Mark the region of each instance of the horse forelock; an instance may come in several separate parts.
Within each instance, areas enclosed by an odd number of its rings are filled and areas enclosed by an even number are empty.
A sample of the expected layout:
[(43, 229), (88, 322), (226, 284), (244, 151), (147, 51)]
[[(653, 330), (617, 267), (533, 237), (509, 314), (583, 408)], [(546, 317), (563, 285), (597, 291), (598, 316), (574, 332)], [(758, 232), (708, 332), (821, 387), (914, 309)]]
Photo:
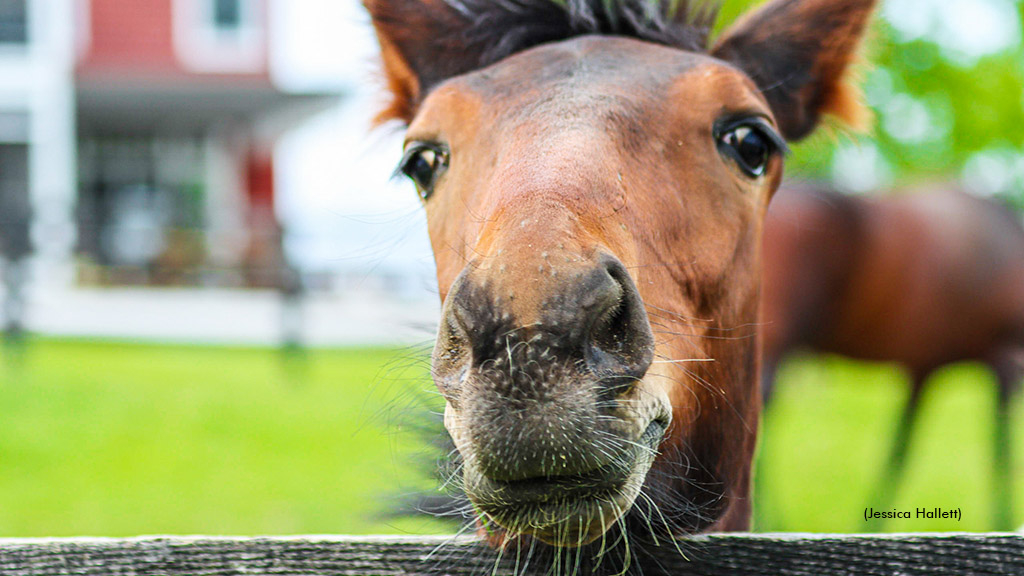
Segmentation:
[(447, 4), (464, 16), (471, 24), (465, 31), (466, 39), (473, 44), (488, 45), (487, 49), (472, 55), (476, 60), (474, 68), (483, 67), (542, 43), (569, 39), (577, 36), (593, 34), (623, 36), (697, 52), (706, 51), (709, 32), (717, 15), (718, 3), (677, 0), (444, 0)]
[(385, 64), (391, 83), (410, 84), (401, 77), (415, 76), (415, 87), (406, 93), (391, 86), (393, 101), (381, 119), (392, 117), (408, 119), (421, 100), (438, 84), (450, 78), (484, 68), (512, 55), (542, 44), (587, 35), (623, 36), (694, 52), (707, 52), (710, 32), (718, 13), (719, 0), (363, 0), (374, 18), (378, 32), (397, 53), (385, 54)]

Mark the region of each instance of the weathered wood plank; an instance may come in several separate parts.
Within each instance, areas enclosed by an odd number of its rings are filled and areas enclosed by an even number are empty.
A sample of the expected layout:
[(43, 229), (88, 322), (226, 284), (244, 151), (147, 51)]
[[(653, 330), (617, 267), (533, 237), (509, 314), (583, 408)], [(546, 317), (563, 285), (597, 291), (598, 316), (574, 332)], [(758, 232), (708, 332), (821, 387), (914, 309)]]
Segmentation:
[[(161, 537), (120, 539), (0, 539), (0, 576), (219, 576), (240, 575), (309, 576), (376, 576), (475, 575), (490, 574), (496, 565), (496, 554), (472, 540), (431, 537), (420, 538), (311, 536), (263, 538)], [(868, 536), (814, 535), (741, 535), (692, 536), (679, 542), (685, 558), (673, 547), (662, 547), (654, 557), (645, 562), (642, 573), (688, 576), (1024, 576), (1024, 534), (924, 534)], [(514, 562), (506, 557), (495, 573), (513, 574)]]

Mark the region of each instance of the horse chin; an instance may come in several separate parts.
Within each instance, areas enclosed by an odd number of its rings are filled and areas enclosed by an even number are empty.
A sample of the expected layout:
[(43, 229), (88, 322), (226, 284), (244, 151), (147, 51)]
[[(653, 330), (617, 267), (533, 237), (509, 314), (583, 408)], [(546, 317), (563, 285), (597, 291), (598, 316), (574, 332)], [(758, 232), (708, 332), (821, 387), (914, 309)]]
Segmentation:
[(665, 431), (665, 424), (654, 420), (630, 452), (628, 465), (622, 462), (601, 467), (581, 475), (549, 477), (506, 482), (489, 479), (467, 467), (464, 471), (466, 493), (473, 504), (485, 517), (505, 530), (509, 536), (528, 535), (550, 545), (562, 547), (580, 547), (601, 538), (631, 507), (640, 493), (646, 476), (655, 458), (655, 451)]
[(600, 538), (631, 506), (637, 495), (638, 490), (631, 493), (620, 493), (579, 499), (539, 504), (510, 512), (487, 513), (488, 517), (512, 535), (528, 535), (549, 545), (570, 548), (583, 546)]

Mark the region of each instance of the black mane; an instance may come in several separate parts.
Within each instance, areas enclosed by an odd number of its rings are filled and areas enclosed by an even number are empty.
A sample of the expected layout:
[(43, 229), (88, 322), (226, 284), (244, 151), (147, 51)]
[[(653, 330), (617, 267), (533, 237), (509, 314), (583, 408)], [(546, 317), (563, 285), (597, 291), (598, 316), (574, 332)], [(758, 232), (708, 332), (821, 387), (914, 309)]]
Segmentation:
[(692, 51), (705, 51), (710, 30), (717, 14), (717, 3), (705, 2), (695, 4), (686, 0), (444, 0), (447, 4), (470, 23), (464, 33), (467, 44), (488, 47), (479, 54), (478, 67), (482, 67), (539, 44), (591, 34), (624, 36)]
[[(402, 81), (392, 87), (396, 101), (384, 116), (404, 117), (427, 92), (443, 80), (485, 67), (514, 54), (544, 43), (559, 41), (590, 34), (624, 36), (692, 51), (706, 52), (709, 32), (717, 14), (716, 0), (364, 0), (380, 36), (385, 38), (401, 54), (403, 63), (418, 81), (417, 90), (405, 94)], [(393, 80), (406, 72), (386, 62)]]
[(378, 121), (392, 119), (411, 120), (419, 104), (433, 88), (443, 81), (486, 67), (510, 56), (542, 44), (561, 41), (584, 35), (599, 35), (627, 37), (694, 52), (706, 52), (711, 28), (717, 16), (720, 0), (362, 0), (369, 12), (382, 45), (383, 64), (392, 100), (378, 116)]

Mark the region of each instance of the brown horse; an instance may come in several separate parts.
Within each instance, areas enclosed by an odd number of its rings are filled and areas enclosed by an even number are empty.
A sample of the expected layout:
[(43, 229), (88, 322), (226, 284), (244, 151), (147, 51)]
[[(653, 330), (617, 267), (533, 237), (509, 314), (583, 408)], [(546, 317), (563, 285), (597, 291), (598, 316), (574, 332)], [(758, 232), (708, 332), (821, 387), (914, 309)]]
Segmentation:
[(866, 360), (899, 362), (911, 375), (911, 392), (903, 414), (887, 470), (872, 506), (886, 508), (902, 466), (925, 380), (935, 369), (958, 361), (986, 362), (998, 377), (999, 389), (994, 461), (997, 481), (996, 517), (999, 528), (1010, 529), (1008, 403), (1022, 375), (1016, 356), (1024, 346), (1024, 230), (1012, 212), (1001, 205), (954, 190), (874, 198), (847, 196), (818, 187), (786, 185), (776, 196), (765, 222), (763, 307), (764, 365), (762, 385), (766, 404), (771, 396), (776, 366), (786, 353), (801, 347)]
[(560, 547), (600, 546), (642, 534), (746, 529), (750, 517), (749, 484), (759, 410), (757, 337), (761, 222), (781, 175), (784, 140), (807, 136), (825, 113), (855, 122), (862, 116), (855, 91), (844, 81), (875, 0), (773, 0), (747, 16), (706, 48), (715, 10), (647, 0), (366, 0), (380, 43), (391, 102), (381, 117), (409, 125), (400, 170), (414, 181), (425, 206), (443, 306), (432, 366), (433, 379), (446, 401), (445, 424), (462, 458), (462, 484), (493, 544), (536, 541)]

